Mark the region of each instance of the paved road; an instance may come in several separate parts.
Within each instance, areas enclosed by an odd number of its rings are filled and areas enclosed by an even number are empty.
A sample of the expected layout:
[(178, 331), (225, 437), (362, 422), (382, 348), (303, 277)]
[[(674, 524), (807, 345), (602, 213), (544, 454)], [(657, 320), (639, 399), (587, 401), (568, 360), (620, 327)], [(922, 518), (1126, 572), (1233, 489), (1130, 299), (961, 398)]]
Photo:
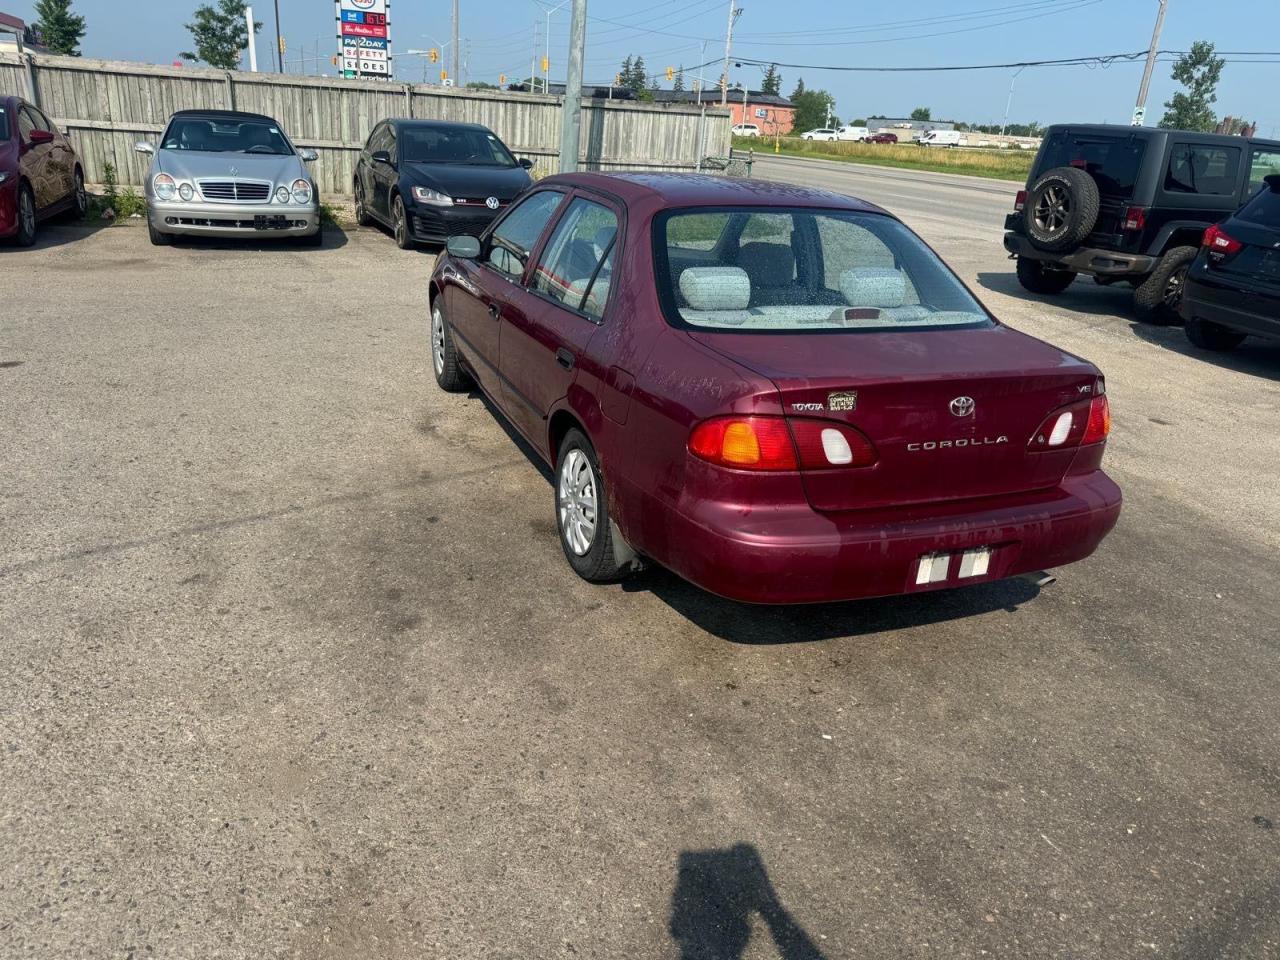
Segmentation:
[(999, 251), (997, 188), (857, 170), (831, 172), (767, 165), (780, 176), (829, 178), (902, 211), (1004, 318), (1094, 358), (1108, 371), (1117, 424), (1108, 461), (1129, 499), (1119, 527), (1098, 555), (1041, 592), (1020, 581), (910, 599), (791, 610), (750, 609), (712, 599), (658, 571), (622, 587), (592, 588), (571, 576), (553, 534), (550, 487), (478, 398), (441, 395), (431, 383), (421, 314), (429, 256), (397, 251), (384, 234), (354, 230), (322, 249), (150, 248), (141, 229), (51, 230), (38, 250), (0, 252), (0, 436), (0, 845), (0, 956), (54, 958), (771, 958), (1263, 958), (1280, 951), (1280, 667), (1276, 591), (1280, 350), (1254, 346), (1223, 360), (1188, 354), (1178, 333), (1134, 327), (1115, 292), (1081, 285), (1049, 304), (1022, 298)]

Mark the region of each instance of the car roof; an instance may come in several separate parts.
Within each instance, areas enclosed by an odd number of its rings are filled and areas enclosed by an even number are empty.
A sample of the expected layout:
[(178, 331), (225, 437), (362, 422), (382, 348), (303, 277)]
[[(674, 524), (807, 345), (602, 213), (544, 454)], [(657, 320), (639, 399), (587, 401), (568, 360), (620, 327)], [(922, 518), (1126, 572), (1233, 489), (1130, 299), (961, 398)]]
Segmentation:
[(1248, 138), (1237, 135), (1220, 134), (1150, 127), (1137, 127), (1119, 124), (1084, 124), (1067, 123), (1050, 125), (1042, 135), (1046, 136), (1058, 131), (1069, 131), (1075, 133), (1088, 133), (1109, 135), (1134, 134), (1147, 136), (1164, 135), (1174, 135), (1193, 139), (1202, 142), (1239, 146), (1242, 142), (1280, 148), (1280, 141), (1256, 137)]
[(409, 118), (392, 118), (386, 121), (398, 127), (410, 126), (423, 128), (444, 130), (453, 129), (468, 129), (491, 132), (488, 128), (481, 124), (468, 122), (454, 121), (428, 120)]
[(249, 120), (276, 123), (274, 119), (264, 115), (246, 112), (211, 109), (194, 109), (177, 111), (171, 116), (171, 120), (182, 118), (187, 119), (235, 120)]
[(551, 176), (540, 181), (540, 185), (580, 186), (613, 195), (627, 204), (646, 202), (660, 208), (707, 206), (759, 206), (836, 208), (863, 212), (886, 213), (882, 208), (859, 199), (815, 188), (758, 179), (745, 179), (690, 173), (666, 172), (661, 173), (635, 172), (604, 173), (579, 172)]

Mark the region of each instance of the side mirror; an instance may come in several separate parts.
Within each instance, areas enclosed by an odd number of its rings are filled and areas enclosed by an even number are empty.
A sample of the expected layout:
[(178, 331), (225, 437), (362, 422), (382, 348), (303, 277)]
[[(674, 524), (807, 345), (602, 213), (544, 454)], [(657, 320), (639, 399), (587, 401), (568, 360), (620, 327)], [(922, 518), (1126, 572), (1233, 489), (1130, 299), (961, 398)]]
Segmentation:
[(463, 259), (477, 259), (481, 252), (481, 245), (477, 238), (466, 235), (457, 235), (447, 238), (446, 249), (451, 256)]
[(155, 155), (155, 147), (150, 143), (143, 141), (135, 142), (134, 150), (140, 154)]
[(299, 158), (305, 162), (313, 162), (318, 161), (319, 155), (316, 150), (309, 148), (303, 148), (298, 151)]
[(381, 150), (371, 153), (371, 159), (374, 163), (391, 165), (391, 158), (389, 152), (385, 150)]
[(534, 161), (526, 157), (521, 157), (518, 162), (521, 167), (526, 170), (530, 170), (535, 166)]
[(54, 142), (55, 136), (51, 131), (36, 129), (30, 132), (29, 137), (29, 142), (32, 146), (48, 144)]

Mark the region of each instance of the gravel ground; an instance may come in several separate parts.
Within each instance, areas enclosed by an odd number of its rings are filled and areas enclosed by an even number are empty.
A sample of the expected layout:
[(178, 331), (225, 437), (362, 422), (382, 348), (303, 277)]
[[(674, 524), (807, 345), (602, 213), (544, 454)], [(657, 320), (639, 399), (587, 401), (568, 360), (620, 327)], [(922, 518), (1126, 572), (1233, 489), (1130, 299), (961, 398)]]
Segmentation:
[(759, 172), (833, 186), (890, 205), (926, 236), (1003, 319), (1097, 361), (1107, 374), (1116, 423), (1107, 463), (1128, 498), (1119, 526), (1097, 555), (1041, 591), (1022, 580), (912, 598), (802, 609), (752, 609), (713, 599), (659, 571), (617, 587), (589, 587), (569, 572), (553, 532), (550, 485), (478, 397), (442, 395), (430, 379), (422, 306), (431, 255), (402, 252), (376, 230), (335, 231), (324, 249), (221, 244), (152, 249), (138, 227), (48, 228), (37, 249), (0, 251), (0, 428), (6, 440), (0, 490), (0, 956), (51, 958), (773, 958), (1256, 958), (1280, 955), (1280, 658), (1278, 654), (1280, 347), (1252, 343), (1226, 358), (1192, 353), (1178, 331), (1135, 326), (1121, 293), (1080, 283), (1050, 302), (1023, 297), (998, 241), (1011, 187), (898, 172), (771, 160)]

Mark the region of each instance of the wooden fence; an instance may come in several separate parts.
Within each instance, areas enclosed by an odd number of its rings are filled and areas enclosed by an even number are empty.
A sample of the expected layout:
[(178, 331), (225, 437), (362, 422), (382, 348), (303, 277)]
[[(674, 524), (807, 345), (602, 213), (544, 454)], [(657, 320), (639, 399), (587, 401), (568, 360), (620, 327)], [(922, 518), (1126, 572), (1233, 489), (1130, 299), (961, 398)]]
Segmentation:
[[(132, 149), (138, 140), (157, 141), (169, 116), (177, 110), (199, 108), (235, 109), (265, 114), (277, 120), (297, 145), (315, 148), (321, 156), (312, 168), (322, 193), (349, 196), (357, 157), (374, 125), (389, 116), (476, 122), (491, 128), (517, 155), (533, 159), (537, 176), (557, 170), (562, 98), (557, 96), (448, 88), (438, 86), (159, 66), (78, 58), (0, 53), (0, 95), (17, 94), (34, 102), (75, 141), (89, 183), (101, 183), (106, 163), (114, 164), (120, 184), (142, 185), (150, 159)], [(661, 105), (622, 101), (584, 100), (581, 167), (599, 170), (696, 170), (704, 156), (726, 154), (729, 148), (731, 118), (729, 112), (686, 105)]]

